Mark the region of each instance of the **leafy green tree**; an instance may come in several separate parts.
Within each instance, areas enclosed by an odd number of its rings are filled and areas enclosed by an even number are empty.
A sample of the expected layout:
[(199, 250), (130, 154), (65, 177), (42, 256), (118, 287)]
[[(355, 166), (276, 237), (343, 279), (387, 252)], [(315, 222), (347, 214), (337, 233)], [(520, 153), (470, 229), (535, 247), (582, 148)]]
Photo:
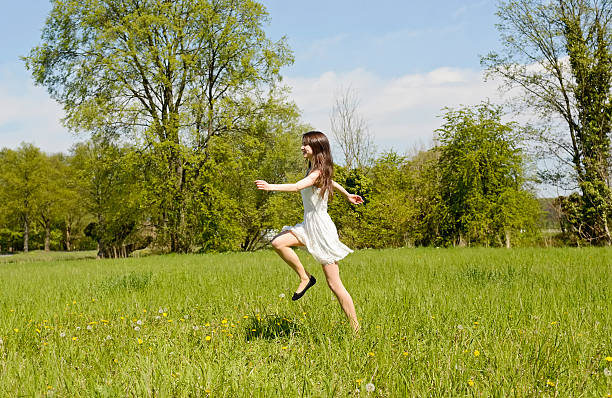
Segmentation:
[(204, 250), (217, 250), (228, 249), (255, 250), (263, 247), (268, 243), (270, 235), (278, 231), (285, 225), (293, 225), (301, 219), (302, 211), (299, 195), (266, 192), (257, 190), (254, 184), (255, 179), (263, 179), (280, 183), (296, 181), (304, 177), (305, 166), (300, 152), (301, 134), (309, 129), (299, 123), (297, 109), (287, 109), (284, 105), (264, 117), (255, 116), (250, 123), (251, 128), (229, 136), (215, 137), (211, 149), (211, 159), (200, 173), (200, 178), (195, 186), (201, 191), (207, 192), (196, 204), (200, 207), (195, 212), (197, 220), (196, 225), (201, 234), (198, 238), (198, 245)]
[(133, 250), (147, 244), (141, 244), (139, 233), (143, 229), (142, 182), (140, 175), (140, 165), (137, 153), (131, 147), (120, 147), (104, 139), (96, 139), (86, 143), (76, 145), (73, 150), (73, 155), (71, 159), (71, 166), (75, 168), (78, 178), (76, 187), (83, 204), (94, 219), (85, 229), (85, 233), (95, 239), (98, 245), (98, 257), (125, 257)]
[(67, 0), (55, 2), (43, 30), (42, 43), (33, 49), (25, 60), (37, 83), (46, 86), (52, 96), (64, 106), (67, 125), (74, 129), (116, 134), (136, 140), (145, 147), (155, 166), (156, 176), (149, 173), (150, 180), (155, 182), (149, 199), (157, 208), (158, 236), (166, 239), (172, 251), (189, 249), (191, 227), (184, 223), (189, 217), (185, 213), (190, 204), (188, 175), (196, 175), (189, 170), (201, 170), (208, 158), (208, 144), (213, 137), (242, 130), (253, 114), (264, 114), (270, 105), (266, 98), (276, 95), (276, 86), (280, 78), (279, 69), (293, 60), (284, 40), (272, 42), (266, 36), (262, 25), (267, 22), (267, 13), (263, 5), (251, 0), (182, 0), (171, 1), (135, 0)]
[(17, 150), (3, 149), (0, 156), (0, 187), (2, 187), (2, 200), (7, 211), (14, 214), (21, 222), (23, 229), (23, 252), (29, 252), (31, 230), (41, 201), (44, 172), (45, 155), (37, 148), (31, 144), (22, 143)]
[(44, 231), (44, 250), (49, 252), (51, 244), (51, 234), (52, 224), (58, 220), (62, 211), (62, 199), (66, 192), (65, 180), (63, 180), (64, 170), (66, 166), (65, 156), (58, 154), (51, 156), (44, 155), (41, 164), (41, 181), (40, 194), (37, 203), (37, 220)]
[(409, 159), (403, 169), (408, 179), (409, 195), (407, 199), (410, 211), (409, 226), (409, 239), (414, 245), (421, 246), (431, 245), (436, 246), (443, 245), (443, 241), (440, 228), (442, 215), (445, 214), (445, 203), (441, 198), (442, 187), (441, 174), (439, 164), (440, 153), (439, 148), (433, 148), (426, 151), (420, 151)]
[[(568, 165), (582, 194), (580, 218), (575, 220), (580, 227), (580, 239), (596, 243), (612, 244), (612, 238), (609, 227), (612, 211), (612, 196), (609, 185), (611, 168), (610, 145), (612, 133), (612, 6), (608, 0), (559, 0), (554, 2), (542, 0), (511, 0), (501, 2), (498, 13), (500, 20), (499, 28), (504, 49), (502, 54), (492, 53), (482, 59), (482, 63), (487, 66), (490, 75), (502, 76), (509, 87), (520, 87), (522, 92), (519, 102), (543, 116), (545, 126), (535, 138), (540, 142), (564, 165)], [(558, 125), (557, 120), (561, 121), (563, 128), (557, 129), (550, 127)], [(557, 173), (546, 173), (553, 177)]]
[(523, 230), (534, 231), (539, 215), (539, 205), (533, 195), (525, 190), (524, 163), (522, 151), (519, 146), (522, 138), (515, 123), (501, 123), (501, 109), (485, 102), (473, 108), (447, 109), (444, 118), (445, 122), (438, 132), (440, 157), (437, 166), (440, 170), (441, 186), (441, 200), (444, 204), (439, 207), (441, 225), (440, 233), (447, 243), (462, 245), (466, 244), (505, 245), (509, 247), (511, 243), (511, 235), (517, 235)]

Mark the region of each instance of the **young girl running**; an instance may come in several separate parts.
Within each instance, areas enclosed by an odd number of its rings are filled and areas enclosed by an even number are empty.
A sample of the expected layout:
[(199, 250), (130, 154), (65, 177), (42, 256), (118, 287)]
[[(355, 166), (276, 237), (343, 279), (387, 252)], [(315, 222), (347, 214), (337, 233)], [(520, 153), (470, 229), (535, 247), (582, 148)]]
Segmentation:
[(334, 188), (341, 192), (350, 203), (357, 204), (363, 203), (363, 199), (357, 195), (350, 194), (341, 186), (333, 180), (333, 163), (328, 139), (322, 132), (312, 131), (303, 135), (301, 148), (304, 158), (308, 159), (308, 170), (305, 178), (293, 184), (270, 184), (262, 180), (255, 181), (259, 190), (294, 192), (300, 191), (304, 207), (304, 221), (292, 227), (285, 227), (282, 232), (273, 239), (271, 243), (274, 249), (287, 264), (291, 266), (298, 275), (301, 281), (292, 299), (296, 300), (302, 297), (306, 291), (316, 283), (316, 279), (305, 270), (298, 257), (291, 247), (296, 246), (305, 246), (315, 259), (321, 263), (329, 287), (336, 296), (352, 327), (357, 332), (359, 327), (352, 298), (343, 285), (339, 275), (338, 261), (353, 251), (339, 241), (336, 227), (327, 212), (327, 201), (332, 196)]

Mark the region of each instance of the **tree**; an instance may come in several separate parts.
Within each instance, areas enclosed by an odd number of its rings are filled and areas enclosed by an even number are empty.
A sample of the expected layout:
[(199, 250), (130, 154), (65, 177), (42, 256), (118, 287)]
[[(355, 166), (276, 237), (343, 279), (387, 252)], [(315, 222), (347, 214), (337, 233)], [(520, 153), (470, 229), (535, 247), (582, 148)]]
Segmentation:
[(501, 123), (501, 108), (487, 103), (483, 103), (473, 108), (447, 109), (444, 118), (445, 122), (438, 132), (440, 158), (437, 165), (440, 171), (441, 191), (440, 222), (440, 233), (447, 243), (463, 245), (468, 244), (503, 245), (510, 247), (512, 234), (518, 235), (522, 230), (534, 231), (539, 215), (539, 203), (524, 187), (525, 182), (522, 151), (519, 146), (521, 139), (516, 123)]
[(342, 152), (344, 160), (344, 165), (347, 169), (358, 168), (363, 168), (369, 165), (371, 162), (376, 150), (366, 120), (358, 114), (359, 100), (356, 91), (349, 87), (338, 94), (334, 105), (330, 115), (331, 129), (332, 135)]
[(28, 253), (31, 228), (41, 199), (44, 174), (45, 155), (37, 148), (30, 144), (22, 143), (17, 150), (3, 149), (0, 156), (0, 187), (2, 187), (4, 205), (9, 211), (14, 212), (21, 221), (23, 228), (23, 251)]
[(75, 187), (79, 193), (83, 205), (93, 217), (84, 232), (98, 243), (98, 257), (102, 258), (115, 257), (126, 257), (132, 250), (142, 247), (138, 234), (143, 228), (143, 181), (141, 177), (142, 164), (137, 153), (129, 146), (121, 147), (101, 138), (77, 145), (73, 149), (73, 155), (70, 161), (78, 177)]
[[(490, 76), (501, 76), (509, 87), (518, 87), (522, 89), (521, 103), (543, 116), (545, 127), (535, 138), (546, 145), (547, 149), (563, 164), (570, 166), (575, 181), (582, 194), (580, 200), (581, 216), (575, 221), (580, 224), (581, 238), (589, 242), (611, 244), (612, 240), (609, 227), (612, 211), (612, 195), (610, 191), (610, 144), (612, 124), (612, 4), (607, 0), (512, 0), (502, 2), (499, 9), (501, 39), (504, 46), (503, 54), (492, 53), (482, 59)], [(564, 128), (554, 129), (559, 119)]]
[(64, 106), (67, 125), (76, 130), (94, 131), (114, 137), (136, 138), (154, 159), (156, 175), (151, 205), (158, 207), (156, 225), (160, 236), (167, 236), (172, 251), (189, 249), (190, 238), (183, 235), (192, 229), (185, 223), (188, 204), (188, 175), (196, 176), (208, 158), (207, 148), (212, 137), (232, 133), (243, 128), (243, 123), (254, 114), (265, 112), (269, 103), (265, 97), (275, 95), (281, 67), (293, 60), (284, 40), (270, 42), (262, 28), (268, 17), (263, 5), (251, 0), (178, 0), (174, 1), (132, 0), (69, 0), (54, 2), (52, 11), (43, 29), (42, 44), (34, 48), (25, 60), (37, 83), (46, 86), (52, 96)]
[(65, 165), (65, 157), (61, 154), (57, 154), (52, 156), (44, 156), (41, 165), (41, 182), (40, 195), (37, 201), (37, 220), (42, 228), (45, 232), (44, 239), (44, 251), (50, 251), (51, 231), (52, 223), (58, 220), (62, 211), (62, 199), (66, 194), (66, 186), (63, 177)]

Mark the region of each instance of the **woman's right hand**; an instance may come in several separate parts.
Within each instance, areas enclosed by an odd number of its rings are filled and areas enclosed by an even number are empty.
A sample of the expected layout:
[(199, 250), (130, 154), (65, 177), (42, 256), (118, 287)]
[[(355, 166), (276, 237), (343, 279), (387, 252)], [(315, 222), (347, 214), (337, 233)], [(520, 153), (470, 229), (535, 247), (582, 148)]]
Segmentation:
[(347, 199), (350, 203), (355, 204), (362, 204), (364, 201), (362, 197), (358, 195), (353, 194), (349, 194), (347, 197)]
[(263, 180), (256, 180), (255, 183), (256, 184), (258, 189), (261, 190), (269, 191), (270, 189), (270, 184)]

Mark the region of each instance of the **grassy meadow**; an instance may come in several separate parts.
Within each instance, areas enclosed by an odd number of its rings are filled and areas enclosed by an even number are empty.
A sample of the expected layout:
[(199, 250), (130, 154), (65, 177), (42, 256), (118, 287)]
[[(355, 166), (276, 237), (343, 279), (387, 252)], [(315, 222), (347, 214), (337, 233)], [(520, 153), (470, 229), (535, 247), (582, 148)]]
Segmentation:
[(108, 397), (185, 396), (291, 397), (518, 396), (609, 397), (612, 392), (612, 248), (555, 249), (430, 249), (363, 250), (352, 254), (340, 264), (343, 281), (353, 297), (363, 330), (355, 338), (338, 304), (326, 285), (321, 268), (301, 249), (298, 254), (319, 282), (298, 302), (289, 299), (299, 280), (273, 252), (154, 256), (115, 260), (58, 258), (0, 262), (0, 396)]

